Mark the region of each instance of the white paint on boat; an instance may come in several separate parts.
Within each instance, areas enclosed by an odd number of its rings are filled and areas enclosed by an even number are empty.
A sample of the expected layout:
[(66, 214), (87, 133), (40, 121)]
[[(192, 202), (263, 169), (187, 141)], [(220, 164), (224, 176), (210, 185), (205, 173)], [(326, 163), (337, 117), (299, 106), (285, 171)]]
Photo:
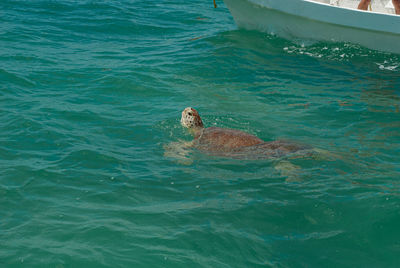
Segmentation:
[(391, 1), (375, 0), (372, 5), (372, 11), (364, 11), (356, 9), (359, 1), (355, 0), (239, 0), (223, 0), (229, 9), (238, 27), (253, 30), (257, 30), (277, 35), (289, 39), (320, 40), (338, 42), (349, 42), (359, 44), (368, 48), (400, 54), (400, 16), (393, 14), (393, 8), (386, 2)]

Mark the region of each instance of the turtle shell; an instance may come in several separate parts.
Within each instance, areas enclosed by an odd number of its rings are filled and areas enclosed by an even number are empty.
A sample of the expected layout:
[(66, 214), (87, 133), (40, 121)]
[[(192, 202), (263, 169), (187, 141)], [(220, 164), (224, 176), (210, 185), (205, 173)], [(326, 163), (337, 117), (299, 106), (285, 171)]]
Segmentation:
[(212, 127), (203, 129), (199, 136), (195, 138), (194, 146), (198, 149), (209, 154), (241, 159), (263, 159), (276, 158), (300, 151), (310, 149), (311, 147), (299, 144), (289, 141), (279, 140), (268, 142), (266, 142), (255, 136), (238, 130), (220, 128), (216, 127)]
[(195, 139), (196, 145), (199, 148), (206, 151), (221, 152), (229, 152), (235, 149), (243, 147), (247, 147), (252, 146), (265, 142), (253, 135), (237, 130), (220, 128), (218, 127), (211, 127), (202, 130), (201, 134)]

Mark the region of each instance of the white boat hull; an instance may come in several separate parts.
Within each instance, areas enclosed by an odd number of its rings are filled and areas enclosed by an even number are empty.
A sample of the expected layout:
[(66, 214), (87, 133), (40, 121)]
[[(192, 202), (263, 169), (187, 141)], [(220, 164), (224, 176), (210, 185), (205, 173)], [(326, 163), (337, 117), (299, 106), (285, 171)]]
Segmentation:
[(238, 27), (253, 30), (257, 30), (280, 36), (288, 39), (317, 40), (339, 42), (349, 42), (358, 44), (366, 47), (372, 49), (400, 54), (400, 16), (369, 12), (332, 6), (327, 4), (316, 3), (312, 1), (300, 0), (223, 0), (229, 9)]

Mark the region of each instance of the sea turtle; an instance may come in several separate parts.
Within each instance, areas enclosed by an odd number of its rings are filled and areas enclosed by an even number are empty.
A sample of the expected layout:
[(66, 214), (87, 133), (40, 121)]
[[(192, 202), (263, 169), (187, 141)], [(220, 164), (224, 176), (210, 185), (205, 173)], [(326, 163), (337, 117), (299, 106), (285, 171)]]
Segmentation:
[(194, 139), (189, 142), (186, 141), (172, 142), (164, 146), (165, 151), (164, 156), (176, 159), (180, 164), (191, 164), (192, 160), (188, 155), (193, 148), (209, 155), (219, 156), (237, 159), (249, 160), (266, 159), (270, 159), (274, 160), (275, 169), (279, 170), (282, 174), (291, 173), (300, 168), (287, 161), (289, 159), (298, 158), (302, 158), (310, 156), (314, 158), (316, 151), (318, 154), (324, 150), (317, 150), (307, 145), (304, 145), (284, 140), (277, 140), (267, 142), (251, 134), (238, 130), (224, 128), (214, 127), (205, 128), (198, 112), (194, 108), (188, 107), (183, 110), (181, 120), (181, 125), (189, 129), (189, 132), (193, 135)]
[(188, 107), (182, 112), (181, 125), (189, 129), (194, 138), (191, 142), (186, 141), (172, 142), (164, 146), (165, 151), (164, 156), (176, 159), (179, 163), (189, 165), (194, 161), (187, 155), (193, 147), (206, 154), (237, 159), (251, 160), (264, 159), (272, 159), (274, 167), (283, 176), (287, 177), (285, 181), (299, 181), (298, 175), (300, 167), (291, 163), (290, 159), (310, 157), (314, 159), (336, 159), (336, 156), (324, 150), (319, 149), (285, 140), (265, 141), (251, 134), (238, 130), (224, 128), (214, 127), (205, 128), (198, 112), (194, 108)]
[(306, 151), (311, 149), (310, 146), (298, 144), (290, 141), (280, 140), (266, 142), (255, 136), (239, 130), (215, 127), (204, 128), (203, 123), (199, 114), (194, 108), (188, 107), (183, 110), (181, 120), (182, 126), (188, 128), (194, 137), (194, 139), (191, 143), (187, 143), (186, 146), (193, 147), (203, 152), (214, 155), (242, 159), (266, 159), (277, 158), (302, 151)]

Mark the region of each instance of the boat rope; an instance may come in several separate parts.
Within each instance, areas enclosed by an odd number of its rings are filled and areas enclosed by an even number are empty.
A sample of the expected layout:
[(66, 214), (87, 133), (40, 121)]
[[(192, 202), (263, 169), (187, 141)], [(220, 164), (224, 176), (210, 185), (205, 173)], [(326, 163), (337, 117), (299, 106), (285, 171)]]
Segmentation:
[(216, 0), (213, 0), (214, 6), (214, 8), (217, 8)]

